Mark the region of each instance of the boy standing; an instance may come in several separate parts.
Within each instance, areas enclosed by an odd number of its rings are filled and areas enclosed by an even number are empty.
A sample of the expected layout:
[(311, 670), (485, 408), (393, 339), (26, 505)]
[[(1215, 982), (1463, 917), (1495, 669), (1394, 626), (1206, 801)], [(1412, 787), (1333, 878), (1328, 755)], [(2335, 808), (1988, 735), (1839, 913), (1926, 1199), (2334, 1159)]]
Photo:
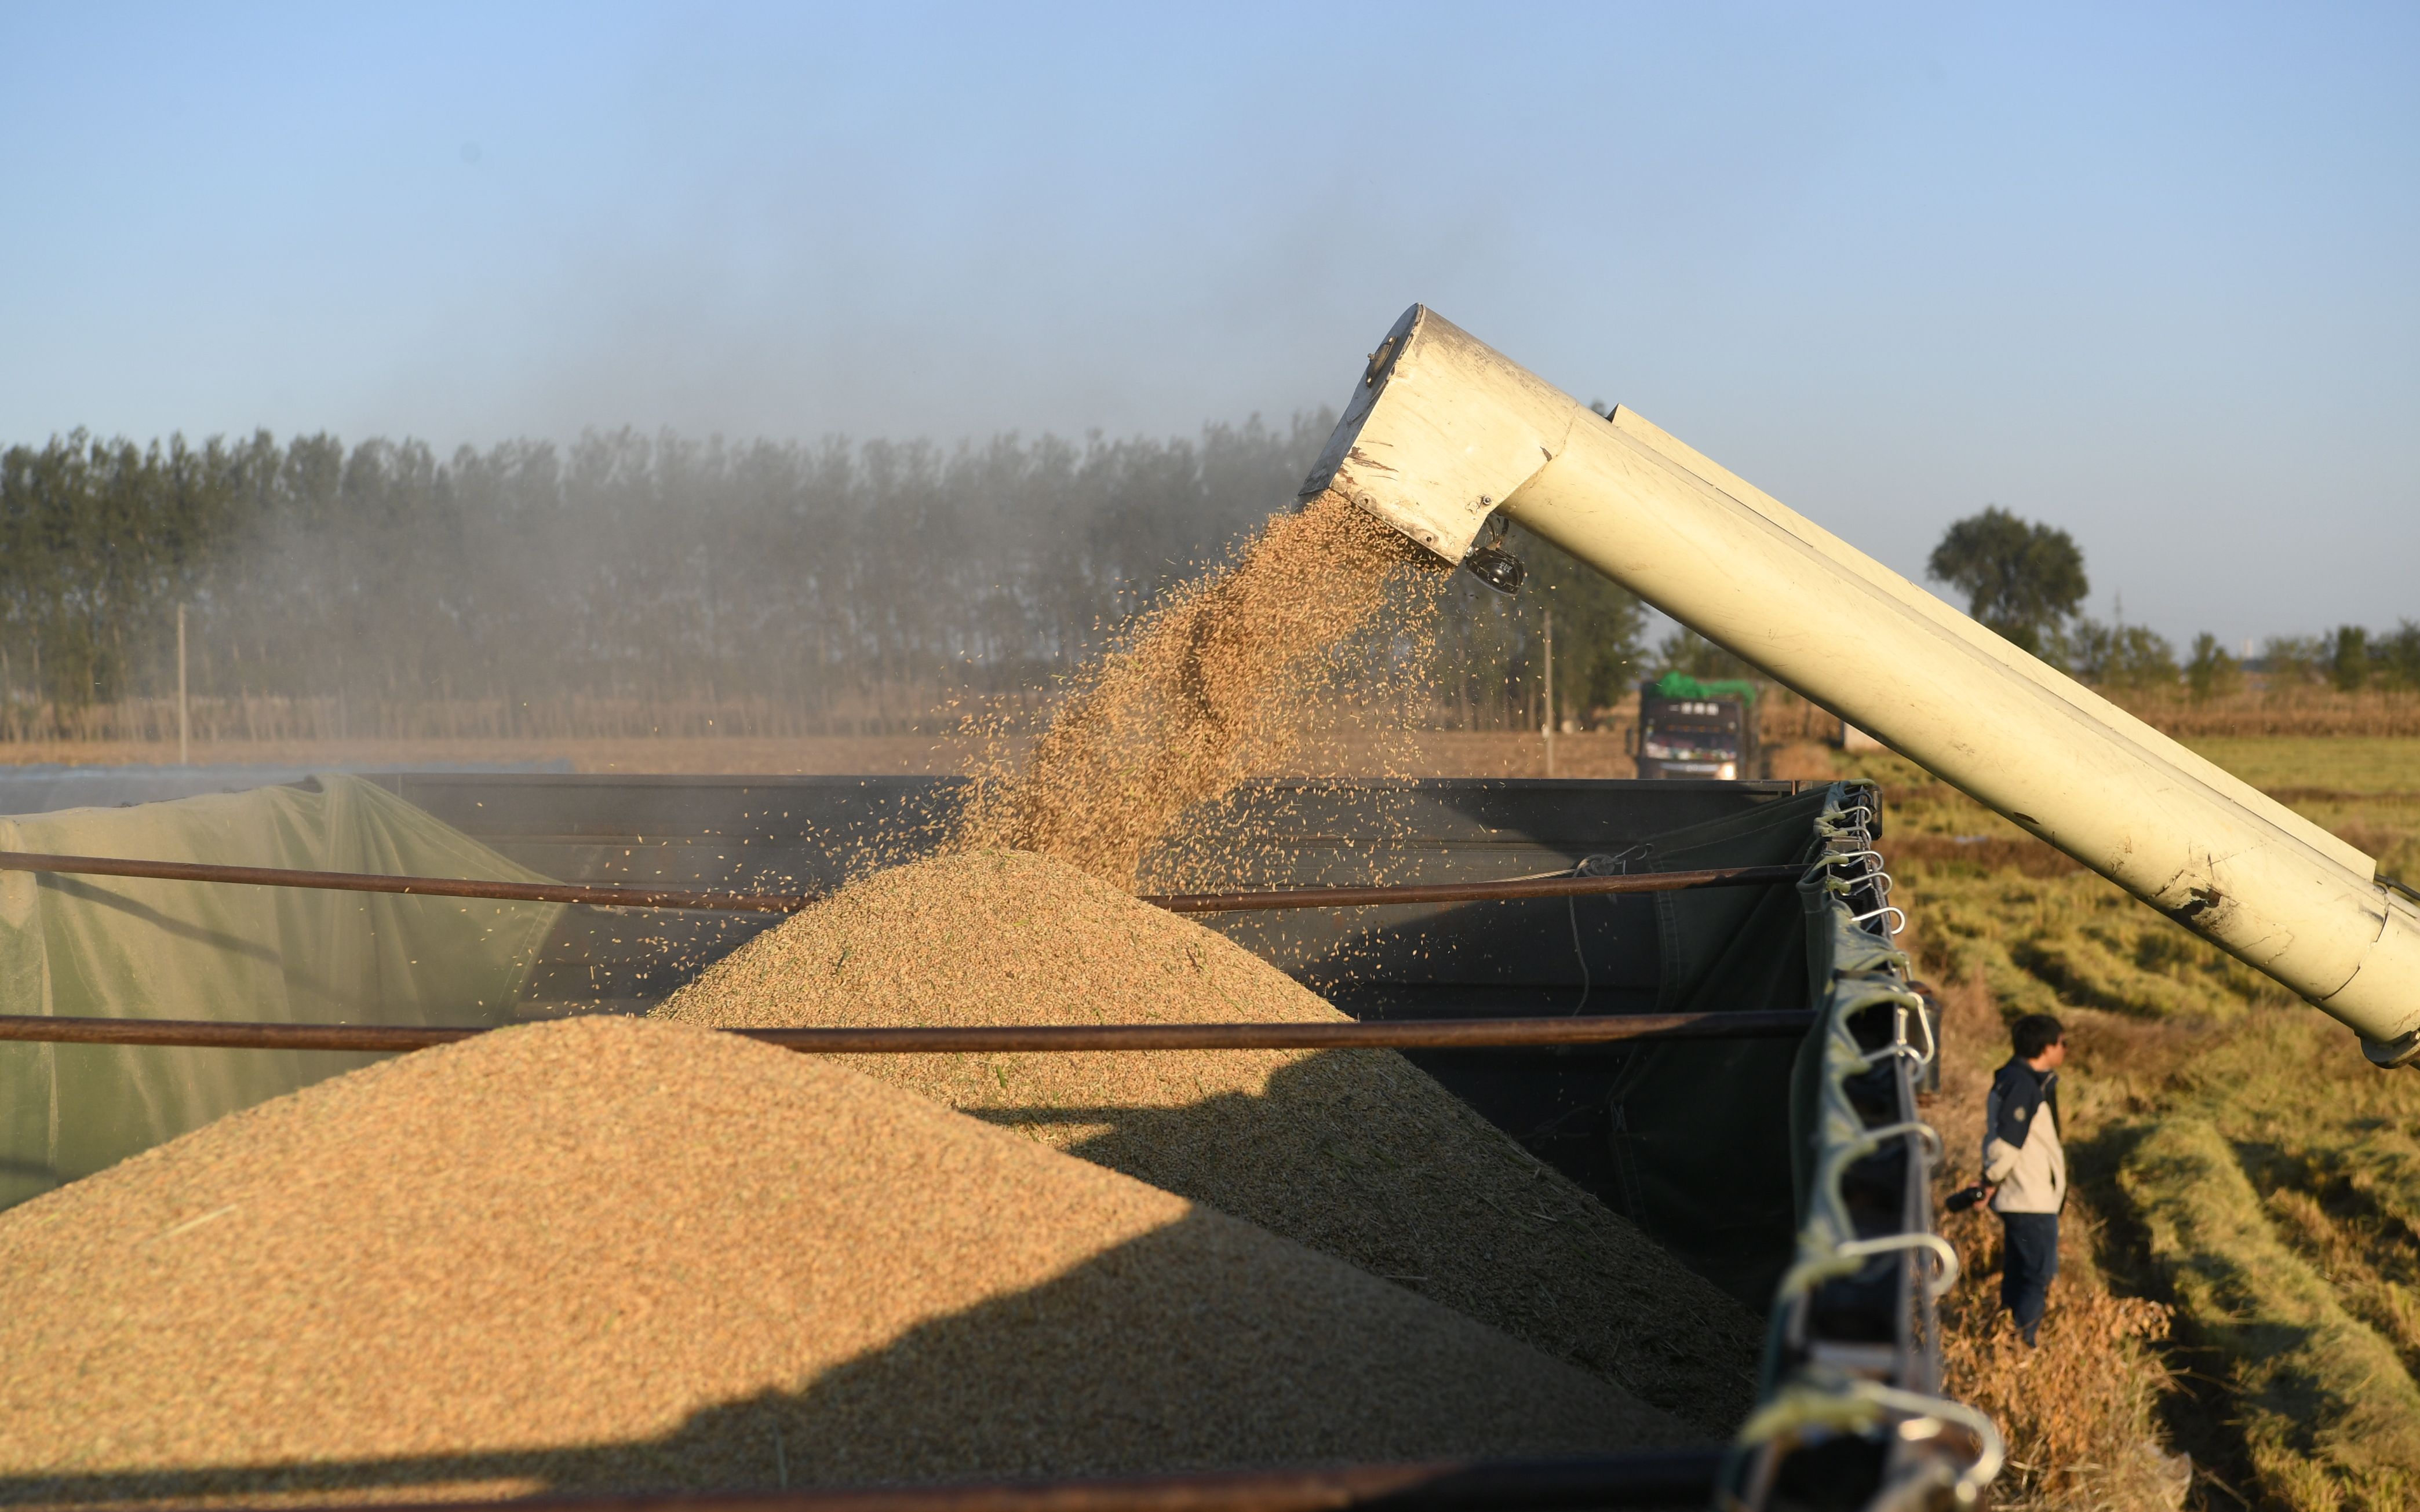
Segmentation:
[(2012, 1026), (2013, 1057), (1997, 1072), (1987, 1100), (1982, 1171), (1993, 1209), (2001, 1218), (2005, 1234), (2002, 1297), (2027, 1346), (2035, 1346), (2050, 1284), (2057, 1269), (2058, 1220), (2068, 1187), (2056, 1098), (2057, 1070), (2064, 1060), (2063, 1026), (2049, 1014), (2029, 1014)]

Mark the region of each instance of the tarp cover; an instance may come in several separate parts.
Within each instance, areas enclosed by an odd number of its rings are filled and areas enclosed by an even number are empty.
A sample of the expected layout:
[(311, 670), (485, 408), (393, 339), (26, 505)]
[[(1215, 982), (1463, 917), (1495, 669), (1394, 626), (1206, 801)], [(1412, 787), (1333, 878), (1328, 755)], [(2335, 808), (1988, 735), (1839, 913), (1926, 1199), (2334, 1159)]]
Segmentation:
[[(0, 872), (0, 1012), (67, 1016), (487, 1026), (505, 1020), (530, 962), (562, 910), (555, 905), (45, 873)], [(100, 1169), (222, 1116), (371, 1061), (354, 1053), (0, 1043), (0, 1209)], [(85, 809), (0, 819), (0, 850), (299, 869), (531, 881), (546, 880), (370, 783), (332, 774), (306, 787), (279, 787), (116, 809)]]
[[(1792, 1255), (1798, 1208), (1789, 1154), (1802, 1132), (1792, 1128), (1790, 1089), (1798, 1040), (1751, 1039), (1648, 1043), (1628, 1057), (1611, 1093), (1612, 1132), (1625, 1210), (1684, 1260), (1751, 1305), (1762, 1307)], [(1657, 1010), (1666, 1013), (1803, 1010), (1808, 1006), (1807, 914), (1794, 887), (1699, 889), (1654, 894), (1663, 967)], [(1813, 826), (1828, 797), (1819, 789), (1723, 819), (1657, 835), (1633, 870), (1668, 871), (1810, 863), (1822, 845)]]

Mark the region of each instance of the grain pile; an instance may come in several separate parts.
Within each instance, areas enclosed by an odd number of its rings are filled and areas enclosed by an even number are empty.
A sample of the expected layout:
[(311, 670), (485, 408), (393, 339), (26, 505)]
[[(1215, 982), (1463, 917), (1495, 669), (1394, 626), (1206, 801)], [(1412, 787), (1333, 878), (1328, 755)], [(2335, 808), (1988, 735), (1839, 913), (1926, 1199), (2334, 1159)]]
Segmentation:
[(675, 1024), (592, 1018), (513, 1030), (397, 1059), (251, 1109), (0, 1216), (0, 1270), (12, 1287), (0, 1335), (0, 1501), (62, 1503), (252, 1493), (507, 1494), (551, 1489), (788, 1486), (1588, 1449), (1673, 1442), (1678, 1425), (1577, 1370), (1309, 1250), (822, 1061)]
[(1185, 809), (1279, 766), (1301, 729), (1295, 697), (1322, 669), (1324, 657), (1368, 624), (1399, 587), (1417, 579), (1443, 579), (1435, 559), (1391, 528), (1336, 495), (1322, 495), (1301, 512), (1274, 516), (1230, 563), (1182, 585), (1138, 620), (1118, 646), (1086, 670), (1019, 771), (1001, 769), (981, 778), (961, 823), (965, 845), (1046, 852), (1121, 887), (1130, 885), (1145, 853)]
[[(862, 1072), (1268, 1228), (1389, 1279), (1591, 1371), (1715, 1435), (1733, 1428), (1747, 1411), (1761, 1330), (1745, 1310), (1485, 1121), (1400, 1056), (1388, 1052), (1192, 1052), (850, 1057)], [(742, 947), (656, 1011), (673, 1019), (731, 1026), (1342, 1020), (1339, 1011), (1227, 939), (1050, 858), (1023, 852), (954, 853), (872, 875)]]

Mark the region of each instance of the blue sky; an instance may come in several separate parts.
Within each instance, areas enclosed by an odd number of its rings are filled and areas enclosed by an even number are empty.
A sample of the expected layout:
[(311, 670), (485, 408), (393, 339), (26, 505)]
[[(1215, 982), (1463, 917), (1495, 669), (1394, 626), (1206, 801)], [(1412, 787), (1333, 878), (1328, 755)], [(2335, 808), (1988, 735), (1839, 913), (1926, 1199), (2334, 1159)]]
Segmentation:
[(1341, 401), (1371, 344), (1419, 299), (1580, 396), (1624, 403), (1911, 574), (1947, 521), (1993, 502), (2071, 530), (2087, 550), (2096, 612), (2230, 640), (2420, 613), (2420, 8), (1472, 7), (874, 8), (725, 6), (32, 7), (0, 8), (0, 435), (321, 430), (474, 443), (628, 424), (743, 436), (1166, 433)]

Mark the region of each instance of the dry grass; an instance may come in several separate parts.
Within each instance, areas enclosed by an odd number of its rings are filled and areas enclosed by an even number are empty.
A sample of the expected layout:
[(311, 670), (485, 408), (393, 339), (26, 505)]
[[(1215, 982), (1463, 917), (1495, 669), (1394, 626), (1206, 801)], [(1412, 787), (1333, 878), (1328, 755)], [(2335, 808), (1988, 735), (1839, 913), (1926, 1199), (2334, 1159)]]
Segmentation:
[(289, 1501), (820, 1485), (1563, 1451), (1675, 1443), (1680, 1426), (1601, 1381), (1413, 1294), (1243, 1223), (999, 1131), (826, 1061), (670, 1023), (588, 1018), (510, 1031), (389, 1061), (250, 1109), (0, 1216), (0, 1271), (13, 1279), (0, 1343), (0, 1503), (61, 1504), (283, 1492)]
[(1994, 1490), (1993, 1505), (2006, 1509), (2091, 1508), (2098, 1512), (2173, 1512), (2183, 1504), (2193, 1475), (2189, 1458), (2165, 1451), (2157, 1427), (2157, 1412), (2168, 1376), (2157, 1350), (2168, 1334), (2169, 1309), (2155, 1301), (2114, 1295), (2090, 1269), (2087, 1241), (2063, 1241), (2062, 1271), (2036, 1348), (2028, 1348), (2007, 1323), (1998, 1301), (1997, 1238), (1978, 1234), (1960, 1245), (1977, 1270), (1943, 1304), (1945, 1379), (1952, 1394), (1992, 1414), (2010, 1444), (2010, 1460)]
[(2420, 737), (2420, 692), (2379, 689), (2347, 693), (2321, 687), (2296, 687), (2273, 690), (2250, 689), (2230, 696), (2195, 702), (2182, 692), (2139, 693), (2102, 689), (2105, 694), (2138, 717), (2171, 735), (2191, 740), (2234, 737)]
[(2281, 1187), (2267, 1194), (2266, 1210), (2282, 1238), (2334, 1287), (2345, 1308), (2395, 1348), (2408, 1374), (2420, 1369), (2420, 1292), (2411, 1281), (2412, 1252), (2408, 1233), (2395, 1233), (2354, 1203), (2339, 1204), (2327, 1201), (2328, 1194)]
[[(2398, 1434), (2363, 1431), (2359, 1454), (2346, 1446), (2343, 1426), (2395, 1422), (2410, 1406), (2420, 1211), (2420, 1078), (2367, 1068), (2344, 1032), (2274, 986), (1902, 762), (1885, 756), (1839, 759), (1885, 782), (1889, 828), (1884, 845), (1912, 912), (1923, 969), (1952, 984), (1951, 1009), (1978, 1026), (1979, 1062), (1960, 1072), (1960, 1033), (1951, 1031), (1950, 1079), (1932, 1115), (1951, 1139), (1952, 1165), (1972, 1169), (1983, 1071), (2006, 1054), (1997, 1020), (2023, 1011), (2054, 1011), (2071, 1026), (2064, 1101), (2078, 1182), (2070, 1211), (2079, 1218), (2043, 1333), (2047, 1355), (2063, 1310), (2094, 1335), (2144, 1324), (2128, 1344), (2098, 1350), (2102, 1379), (2060, 1380), (2067, 1425), (2039, 1420), (2023, 1396), (2022, 1357), (1989, 1331), (1997, 1226), (1977, 1216), (1947, 1226), (1982, 1276), (1950, 1309), (1952, 1384), (1997, 1407), (2020, 1466), (2123, 1463), (2070, 1447), (2091, 1421), (2123, 1426), (2152, 1402), (2154, 1422), (2210, 1459), (2195, 1491), (2203, 1506), (2361, 1507), (2407, 1504)], [(2202, 751), (2381, 857), (2391, 872), (2420, 857), (2420, 741), (2348, 737), (2335, 740), (2196, 740)], [(2044, 1507), (2116, 1504), (2116, 1492), (2085, 1482), (2062, 1488), (2019, 1468), (2015, 1492)], [(2162, 1344), (2130, 1292), (2173, 1306), (2175, 1336)], [(2215, 1131), (2212, 1138), (2163, 1133), (2179, 1125)]]
[(2270, 1494), (2296, 1512), (2406, 1512), (2420, 1502), (2420, 1394), (2390, 1345), (2349, 1312), (2335, 1288), (2282, 1242), (2226, 1140), (2209, 1120), (2179, 1114), (2152, 1126), (2126, 1159), (2119, 1180), (2149, 1231), (2149, 1253), (2167, 1276), (2195, 1338), (2223, 1361), (2251, 1462)]
[[(2090, 1509), (2094, 1512), (2170, 1512), (2181, 1504), (2191, 1469), (2164, 1446), (2156, 1417), (2170, 1379), (2158, 1349), (2167, 1331), (2167, 1309), (2154, 1301), (2114, 1294), (2093, 1256), (2098, 1230), (2087, 1203), (2072, 1199), (2061, 1235), (2061, 1267), (2037, 1350), (2027, 1348), (2009, 1325), (1999, 1301), (2000, 1232), (1998, 1223), (1981, 1211), (1944, 1219), (1944, 1232), (1959, 1249), (1965, 1270), (1942, 1306), (1946, 1386), (1952, 1394), (1989, 1412), (2009, 1442), (2010, 1462), (1994, 1489), (1994, 1505), (2014, 1509)], [(1978, 975), (1942, 987), (1945, 1051), (1941, 1091), (1927, 1115), (1948, 1141), (1941, 1186), (1947, 1191), (1978, 1179), (1983, 1104), (1993, 1072), (2007, 1052), (1998, 1009)]]

